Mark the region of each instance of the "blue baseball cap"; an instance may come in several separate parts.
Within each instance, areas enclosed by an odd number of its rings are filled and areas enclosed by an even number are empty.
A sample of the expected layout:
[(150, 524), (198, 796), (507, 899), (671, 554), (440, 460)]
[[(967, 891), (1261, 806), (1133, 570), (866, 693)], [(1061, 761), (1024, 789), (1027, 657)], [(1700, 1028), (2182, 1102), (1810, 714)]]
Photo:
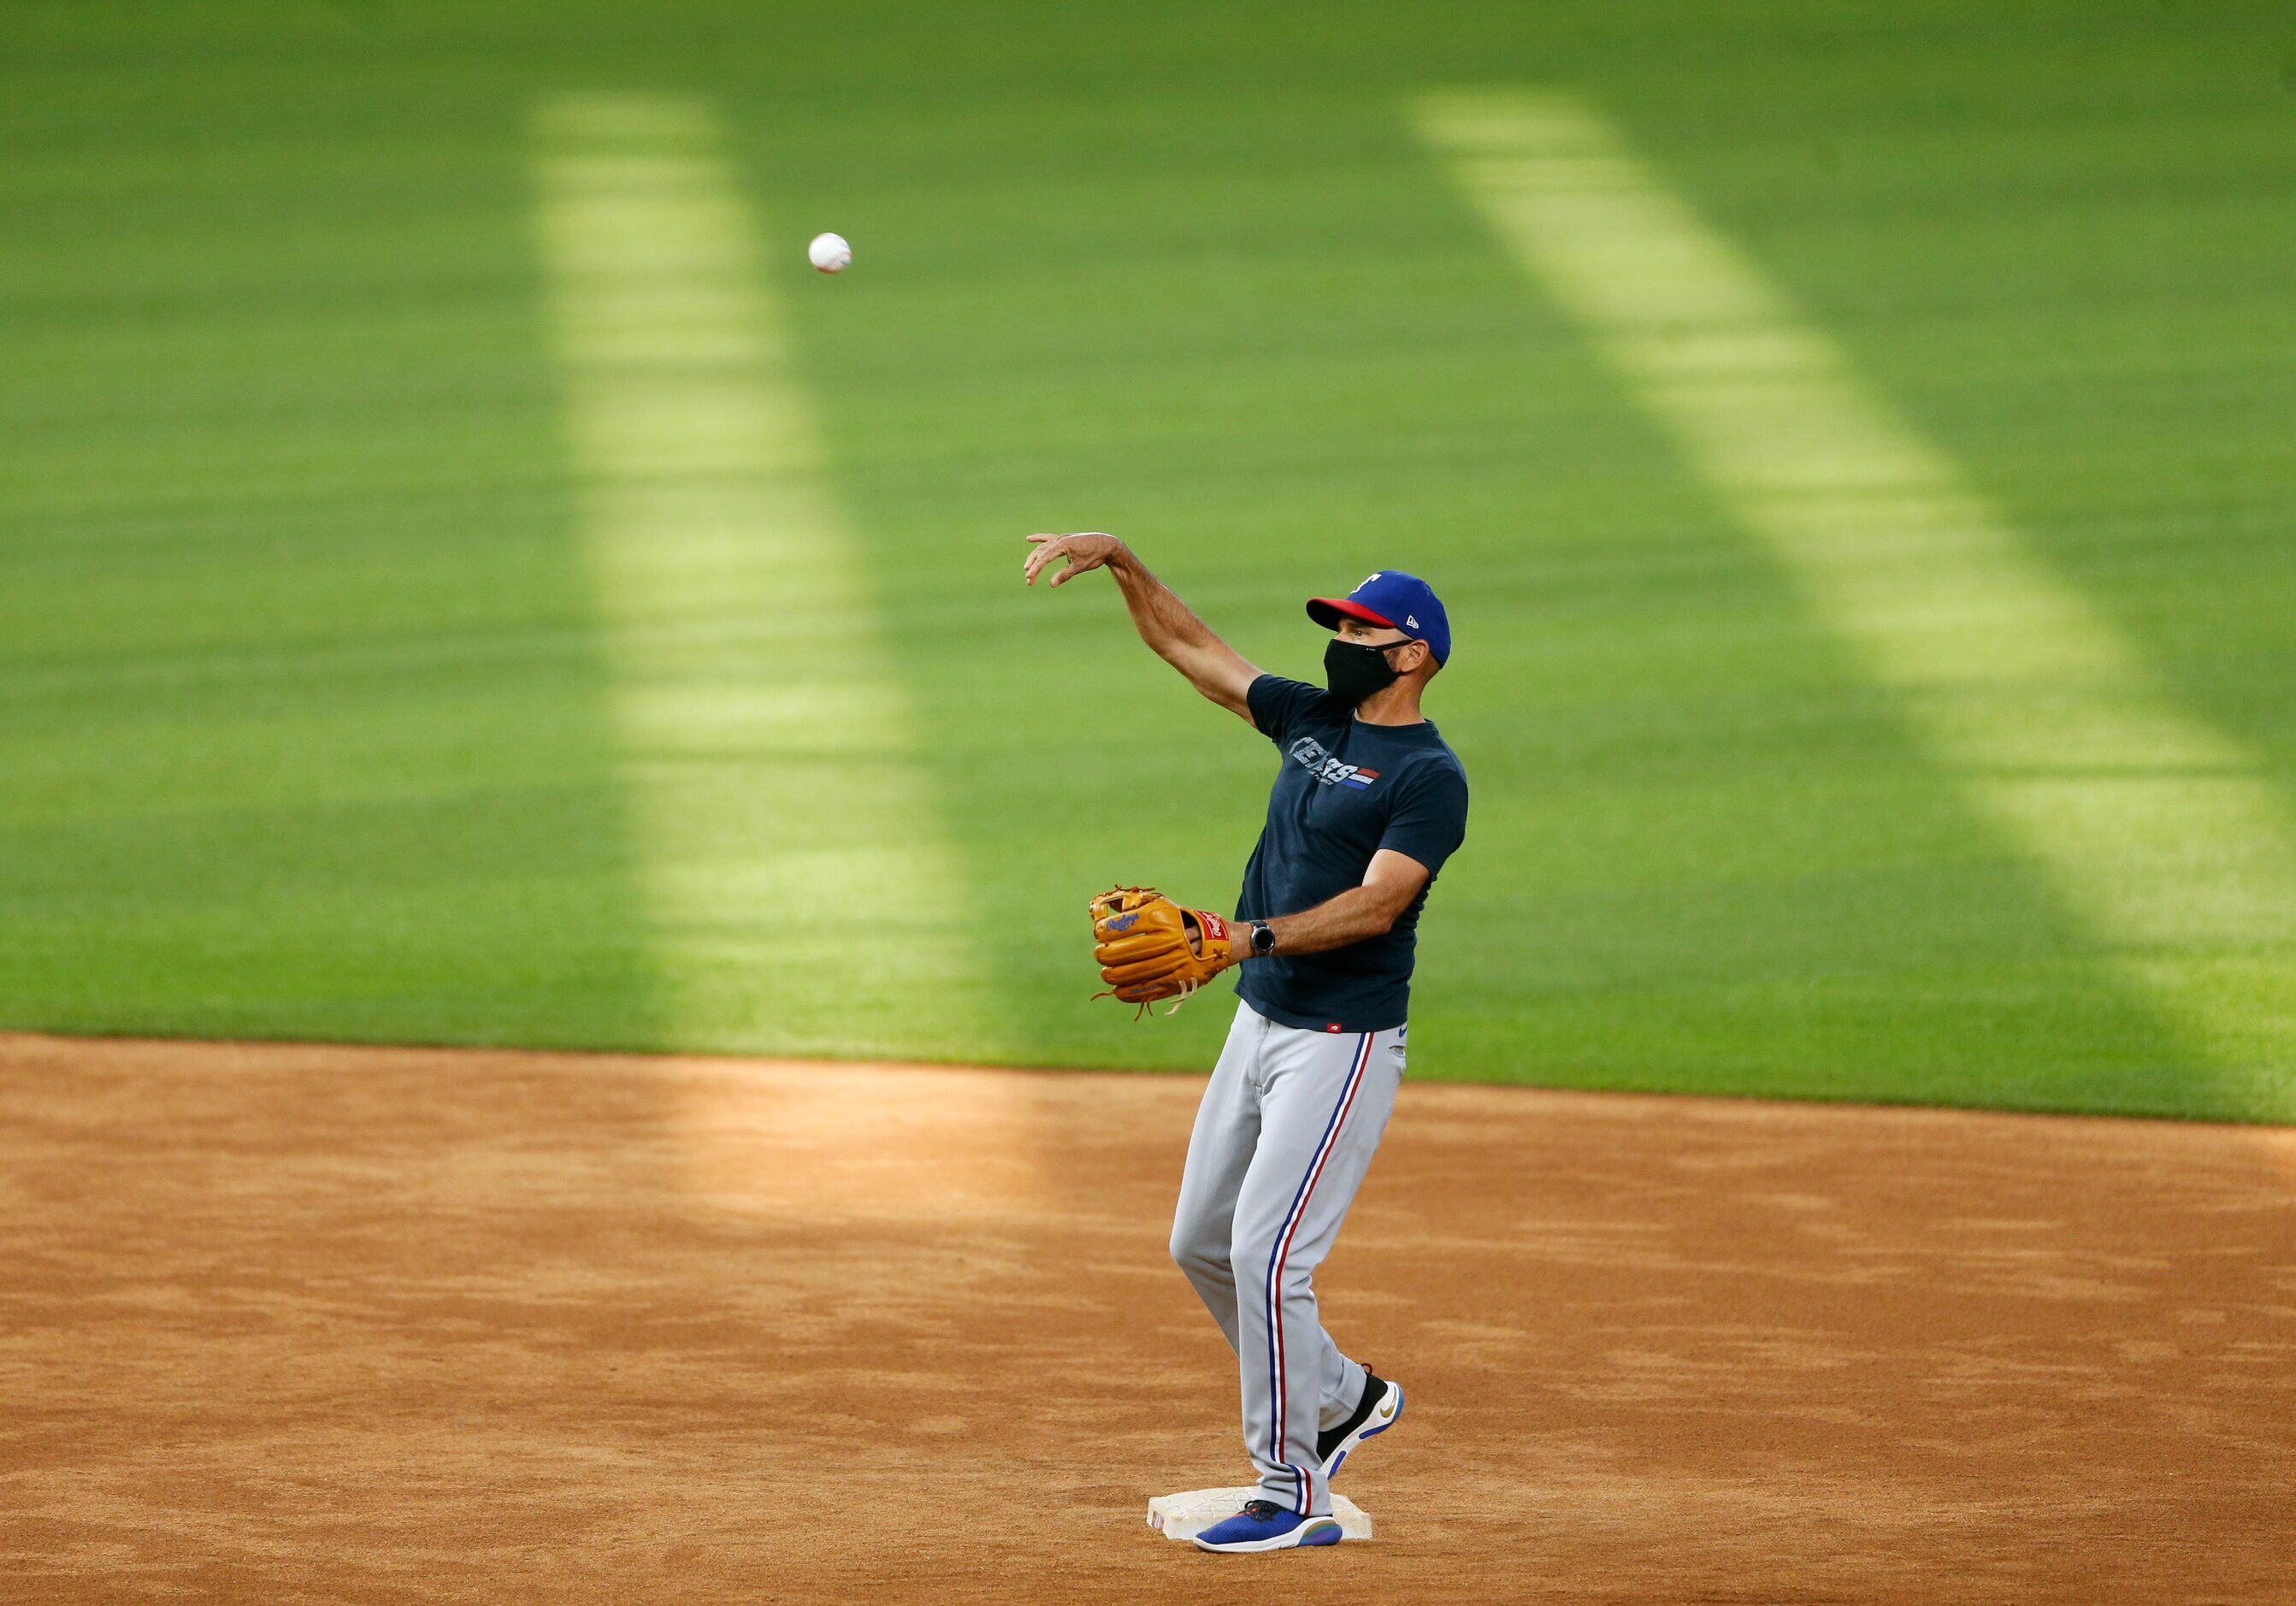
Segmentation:
[(1447, 664), (1451, 644), (1447, 619), (1443, 604), (1424, 580), (1401, 570), (1381, 570), (1371, 575), (1344, 598), (1313, 598), (1305, 604), (1308, 615), (1322, 627), (1336, 629), (1342, 616), (1404, 631), (1410, 636), (1426, 643), (1438, 664)]

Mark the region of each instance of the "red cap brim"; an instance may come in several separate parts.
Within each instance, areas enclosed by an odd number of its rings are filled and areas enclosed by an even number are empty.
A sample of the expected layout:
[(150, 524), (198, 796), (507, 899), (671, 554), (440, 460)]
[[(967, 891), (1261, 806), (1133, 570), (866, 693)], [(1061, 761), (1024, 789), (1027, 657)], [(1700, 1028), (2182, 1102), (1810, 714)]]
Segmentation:
[(1306, 613), (1318, 625), (1327, 628), (1336, 628), (1339, 619), (1345, 616), (1389, 628), (1399, 628), (1391, 620), (1346, 598), (1313, 598), (1306, 603)]

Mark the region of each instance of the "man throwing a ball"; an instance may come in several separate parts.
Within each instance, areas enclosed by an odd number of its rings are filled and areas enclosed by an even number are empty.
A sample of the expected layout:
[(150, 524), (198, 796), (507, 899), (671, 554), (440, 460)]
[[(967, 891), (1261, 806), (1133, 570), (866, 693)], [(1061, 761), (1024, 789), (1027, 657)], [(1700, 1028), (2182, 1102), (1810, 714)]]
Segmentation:
[(1239, 964), (1239, 1008), (1196, 1117), (1176, 1214), (1170, 1250), (1238, 1356), (1245, 1442), (1258, 1471), (1258, 1491), (1240, 1512), (1196, 1536), (1208, 1551), (1266, 1551), (1338, 1542), (1328, 1483), (1352, 1450), (1399, 1417), (1404, 1391), (1343, 1353), (1322, 1327), (1311, 1276), (1332, 1246), (1382, 1135), (1405, 1066), (1408, 990), (1418, 919), (1436, 875), (1464, 838), (1469, 793), (1461, 763), (1421, 711), (1423, 692), (1451, 653), (1446, 611), (1425, 581), (1395, 569), (1374, 573), (1346, 597), (1309, 600), (1308, 617), (1330, 631), (1322, 687), (1262, 673), (1215, 635), (1114, 536), (1087, 533), (1036, 537), (1023, 572), (1029, 585), (1051, 564), (1054, 588), (1095, 568), (1112, 574), (1142, 639), (1203, 694), (1267, 737), (1280, 756), (1263, 831), (1247, 864), (1232, 930), (1216, 915), (1184, 911), (1210, 965)]

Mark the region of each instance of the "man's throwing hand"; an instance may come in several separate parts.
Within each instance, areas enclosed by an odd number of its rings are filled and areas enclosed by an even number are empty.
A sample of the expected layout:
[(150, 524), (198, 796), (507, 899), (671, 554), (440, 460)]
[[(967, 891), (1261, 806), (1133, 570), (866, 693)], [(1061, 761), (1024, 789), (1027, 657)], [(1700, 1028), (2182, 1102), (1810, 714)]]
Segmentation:
[(1040, 570), (1055, 559), (1066, 559), (1066, 566), (1053, 576), (1050, 585), (1054, 588), (1076, 576), (1106, 565), (1126, 549), (1121, 539), (1103, 532), (1081, 532), (1066, 534), (1035, 534), (1026, 537), (1034, 545), (1024, 564), (1024, 580), (1032, 586)]

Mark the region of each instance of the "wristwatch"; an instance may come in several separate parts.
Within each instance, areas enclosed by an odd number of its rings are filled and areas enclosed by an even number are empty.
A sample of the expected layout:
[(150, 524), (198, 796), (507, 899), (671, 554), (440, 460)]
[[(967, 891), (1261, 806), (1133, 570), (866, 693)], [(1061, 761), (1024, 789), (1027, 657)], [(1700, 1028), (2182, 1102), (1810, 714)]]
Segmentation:
[(1275, 936), (1266, 920), (1255, 920), (1250, 922), (1250, 946), (1252, 954), (1259, 958), (1273, 955), (1275, 948)]

